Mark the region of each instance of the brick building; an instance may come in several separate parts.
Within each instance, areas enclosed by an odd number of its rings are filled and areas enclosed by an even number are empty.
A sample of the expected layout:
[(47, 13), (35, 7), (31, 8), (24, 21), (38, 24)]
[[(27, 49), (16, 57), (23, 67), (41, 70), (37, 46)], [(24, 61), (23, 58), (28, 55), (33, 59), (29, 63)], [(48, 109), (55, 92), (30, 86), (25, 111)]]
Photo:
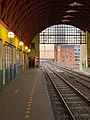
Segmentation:
[(59, 45), (55, 45), (55, 53), (56, 61), (60, 62), (60, 64), (68, 67), (79, 67), (80, 61), (80, 45), (63, 45), (57, 44)]

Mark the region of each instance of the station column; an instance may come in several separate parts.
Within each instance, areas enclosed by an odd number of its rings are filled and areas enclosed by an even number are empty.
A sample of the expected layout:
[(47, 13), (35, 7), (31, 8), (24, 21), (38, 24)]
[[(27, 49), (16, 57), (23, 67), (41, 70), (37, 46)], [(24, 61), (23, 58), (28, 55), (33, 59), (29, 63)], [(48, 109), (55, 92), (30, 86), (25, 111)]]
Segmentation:
[(90, 66), (90, 33), (88, 31), (87, 33), (87, 62), (89, 68)]
[(80, 70), (82, 71), (86, 71), (90, 66), (90, 33), (88, 32), (86, 32), (86, 44), (81, 44), (80, 47)]

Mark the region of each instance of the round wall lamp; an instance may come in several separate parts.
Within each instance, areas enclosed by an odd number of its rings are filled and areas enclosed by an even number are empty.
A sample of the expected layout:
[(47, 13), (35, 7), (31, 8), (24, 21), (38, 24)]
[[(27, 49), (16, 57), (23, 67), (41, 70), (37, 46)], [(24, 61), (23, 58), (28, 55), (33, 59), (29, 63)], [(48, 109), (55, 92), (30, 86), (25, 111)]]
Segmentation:
[(32, 50), (28, 49), (28, 53), (29, 52)]
[(28, 48), (29, 47), (25, 46), (25, 50), (28, 50)]
[(8, 38), (14, 38), (14, 33), (12, 32), (8, 32)]
[(19, 43), (19, 46), (23, 46), (23, 42), (21, 40)]

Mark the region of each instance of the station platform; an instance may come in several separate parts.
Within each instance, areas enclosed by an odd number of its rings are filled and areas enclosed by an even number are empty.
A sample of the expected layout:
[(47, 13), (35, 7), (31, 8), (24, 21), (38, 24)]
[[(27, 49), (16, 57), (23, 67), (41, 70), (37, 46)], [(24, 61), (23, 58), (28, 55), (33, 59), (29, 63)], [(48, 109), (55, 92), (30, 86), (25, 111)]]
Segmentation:
[(90, 68), (87, 68), (82, 71), (82, 72), (87, 75), (90, 76)]
[(82, 70), (75, 70), (77, 69), (73, 70), (82, 74), (84, 74), (88, 76), (90, 76), (90, 68), (85, 68), (81, 71)]
[(16, 77), (16, 78), (11, 81), (13, 82), (8, 83), (4, 86), (1, 88), (0, 95), (0, 120), (54, 120), (53, 114), (47, 90), (44, 78), (42, 72), (39, 68), (33, 69), (35, 68), (32, 68), (28, 70), (17, 76)]

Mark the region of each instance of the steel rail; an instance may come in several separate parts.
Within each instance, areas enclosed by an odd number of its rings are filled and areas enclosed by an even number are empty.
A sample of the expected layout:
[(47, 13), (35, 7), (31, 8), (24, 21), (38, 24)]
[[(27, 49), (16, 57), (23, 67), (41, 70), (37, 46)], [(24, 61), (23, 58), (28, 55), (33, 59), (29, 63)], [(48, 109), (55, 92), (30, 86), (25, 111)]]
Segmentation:
[(68, 82), (60, 75), (53, 70), (46, 64), (47, 67), (54, 73), (61, 79), (70, 87), (81, 97), (82, 97), (82, 99), (86, 101), (90, 107), (90, 100), (87, 98), (78, 90), (72, 85)]
[(64, 105), (67, 110), (68, 114), (69, 114), (70, 120), (76, 120), (68, 106), (60, 92), (57, 87), (53, 81), (51, 77), (47, 71), (45, 67), (45, 66), (44, 64), (44, 69), (47, 75), (55, 89), (63, 102)]
[[(68, 73), (77, 77), (78, 77), (86, 82), (90, 82), (90, 81), (88, 81), (87, 79), (81, 78), (84, 76), (85, 78), (85, 76), (81, 74), (80, 75), (82, 76), (77, 76), (78, 74), (76, 71), (74, 75), (74, 71), (64, 68), (56, 64), (49, 64), (52, 65), (56, 65), (55, 68), (57, 66), (58, 69), (64, 69), (62, 70)], [(90, 87), (86, 85), (78, 80), (76, 80), (76, 81), (88, 89), (90, 89)], [(86, 76), (88, 78), (90, 78), (89, 76)]]
[[(79, 77), (85, 80), (84, 78), (81, 77), (89, 78), (90, 79), (90, 76), (87, 76), (87, 75), (78, 72), (80, 72), (72, 71), (73, 70), (68, 69), (57, 64), (53, 64), (53, 65), (56, 65), (57, 67), (64, 69), (65, 71), (67, 71), (68, 73), (74, 74), (76, 77), (77, 75), (81, 75)], [(90, 82), (89, 80), (88, 82)], [(70, 72), (69, 72), (70, 71)], [(75, 73), (75, 74), (74, 73)], [(86, 79), (87, 80), (87, 79)]]

